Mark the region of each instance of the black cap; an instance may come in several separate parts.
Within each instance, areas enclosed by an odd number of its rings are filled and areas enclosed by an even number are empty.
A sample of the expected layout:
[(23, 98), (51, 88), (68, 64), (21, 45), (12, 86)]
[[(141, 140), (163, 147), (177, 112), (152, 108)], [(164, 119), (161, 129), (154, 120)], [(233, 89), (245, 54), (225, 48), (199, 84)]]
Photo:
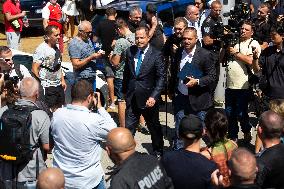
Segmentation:
[(151, 3), (149, 3), (148, 5), (147, 3), (146, 10), (147, 11), (152, 14), (156, 14), (157, 12), (157, 6)]
[(182, 119), (179, 126), (179, 135), (183, 137), (191, 139), (200, 138), (202, 135), (203, 131), (203, 127), (201, 119), (198, 116), (191, 114), (187, 116), (186, 116), (183, 118)]

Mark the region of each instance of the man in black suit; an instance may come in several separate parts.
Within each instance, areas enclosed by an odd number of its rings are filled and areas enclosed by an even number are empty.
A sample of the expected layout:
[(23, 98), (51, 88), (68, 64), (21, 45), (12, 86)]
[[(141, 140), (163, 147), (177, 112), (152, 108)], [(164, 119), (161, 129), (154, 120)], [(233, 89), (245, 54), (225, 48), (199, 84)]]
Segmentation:
[(161, 53), (149, 44), (150, 37), (148, 28), (144, 27), (140, 27), (136, 29), (135, 36), (135, 41), (136, 45), (130, 47), (126, 52), (126, 57), (123, 80), (123, 91), (126, 96), (126, 127), (131, 131), (134, 136), (135, 132), (135, 127), (137, 126), (141, 113), (144, 117), (151, 135), (153, 151), (155, 155), (160, 156), (163, 152), (163, 136), (161, 126), (159, 120), (159, 105), (158, 100), (161, 92), (165, 84), (165, 67)]
[[(198, 41), (196, 28), (189, 27), (184, 30), (183, 35), (183, 47), (179, 48), (176, 53), (175, 64), (173, 64), (171, 70), (172, 76), (170, 82), (170, 87), (169, 91), (170, 95), (174, 95), (173, 101), (177, 139), (178, 137), (178, 128), (180, 120), (186, 115), (191, 114), (196, 114), (203, 122), (207, 110), (213, 106), (212, 94), (210, 94), (210, 85), (215, 81), (216, 75), (216, 71), (214, 66), (214, 62), (212, 56), (209, 51), (203, 48), (196, 45), (197, 41)], [(184, 146), (178, 142), (181, 140), (174, 140), (174, 149), (178, 149)]]

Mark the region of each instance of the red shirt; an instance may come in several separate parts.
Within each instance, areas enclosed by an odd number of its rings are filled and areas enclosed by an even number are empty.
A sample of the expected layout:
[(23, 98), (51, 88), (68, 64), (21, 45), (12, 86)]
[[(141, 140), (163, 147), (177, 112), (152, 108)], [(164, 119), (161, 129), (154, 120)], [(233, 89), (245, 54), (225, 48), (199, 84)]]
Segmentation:
[[(20, 4), (20, 3), (21, 2), (17, 1), (15, 6), (14, 2), (13, 4), (11, 0), (7, 0), (3, 5), (3, 11), (2, 9), (3, 14), (8, 13), (8, 12), (12, 15), (16, 15), (20, 13), (21, 13)], [(18, 21), (20, 25), (20, 27), (19, 29), (15, 29), (11, 24), (11, 22), (7, 21), (5, 16), (4, 15), (5, 19), (5, 31), (7, 32), (11, 32), (20, 31), (21, 33), (23, 25), (22, 18), (19, 18)]]
[[(58, 21), (61, 19), (62, 15), (62, 11), (60, 6), (57, 2), (56, 5), (52, 5), (49, 1), (46, 5), (46, 7), (44, 7), (43, 12), (43, 18), (47, 19), (49, 20), (48, 25), (54, 25), (58, 27), (59, 27), (60, 30), (62, 30), (62, 23), (61, 25)], [(46, 18), (47, 17), (49, 18)]]

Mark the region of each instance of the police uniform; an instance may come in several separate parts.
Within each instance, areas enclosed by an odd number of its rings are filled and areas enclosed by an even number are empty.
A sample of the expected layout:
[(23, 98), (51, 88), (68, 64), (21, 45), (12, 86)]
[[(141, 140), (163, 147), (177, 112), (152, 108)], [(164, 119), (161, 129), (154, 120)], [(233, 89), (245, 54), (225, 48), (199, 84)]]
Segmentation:
[[(223, 25), (221, 17), (215, 18), (211, 17), (211, 15), (210, 15), (204, 20), (203, 24), (201, 28), (203, 39), (206, 36), (208, 36), (213, 39), (215, 39), (217, 38), (217, 35), (215, 31), (216, 29), (220, 29), (220, 26), (224, 26)], [(206, 45), (204, 44), (201, 46), (210, 51), (216, 52), (220, 50), (221, 46), (216, 40), (215, 40), (213, 44), (214, 45)]]
[[(217, 39), (216, 29), (220, 29), (222, 30), (223, 26), (223, 25), (221, 17), (215, 18), (210, 15), (204, 20), (204, 21), (202, 25), (201, 30), (203, 38), (206, 36), (208, 36), (213, 39)], [(219, 78), (220, 71), (219, 54), (221, 47), (221, 42), (218, 40), (214, 40), (213, 44), (211, 45), (205, 45), (203, 41), (202, 47), (210, 51), (214, 60), (215, 64), (216, 72), (216, 80), (214, 84), (210, 87), (212, 90), (212, 94), (213, 96), (213, 92), (217, 86)], [(219, 32), (219, 36), (223, 31), (222, 31)]]
[(171, 180), (167, 175), (164, 169), (158, 161), (156, 157), (149, 155), (136, 152), (129, 157), (119, 166), (117, 168), (112, 176), (111, 184), (110, 189), (123, 189), (127, 188), (136, 189), (146, 188), (165, 189), (173, 189), (173, 186)]

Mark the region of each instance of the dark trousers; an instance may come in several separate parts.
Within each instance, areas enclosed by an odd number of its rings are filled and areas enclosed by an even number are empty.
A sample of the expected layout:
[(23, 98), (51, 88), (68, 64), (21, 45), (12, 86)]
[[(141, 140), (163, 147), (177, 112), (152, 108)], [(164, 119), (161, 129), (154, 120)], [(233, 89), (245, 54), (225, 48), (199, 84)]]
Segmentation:
[(155, 151), (162, 152), (164, 143), (163, 141), (163, 137), (162, 128), (159, 121), (159, 103), (157, 100), (154, 107), (142, 109), (137, 107), (136, 103), (133, 99), (132, 103), (127, 102), (126, 113), (126, 128), (127, 128), (131, 131), (134, 136), (136, 131), (136, 126), (138, 125), (140, 116), (141, 114), (144, 117), (151, 136), (153, 151)]
[(238, 133), (239, 129), (238, 124), (238, 120), (239, 118), (241, 128), (244, 134), (245, 133), (249, 133), (251, 129), (251, 124), (249, 123), (248, 108), (249, 93), (249, 89), (226, 89), (225, 92), (225, 108), (228, 119), (229, 125), (229, 130), (228, 128), (229, 134), (229, 138), (233, 139), (237, 139), (238, 137)]

